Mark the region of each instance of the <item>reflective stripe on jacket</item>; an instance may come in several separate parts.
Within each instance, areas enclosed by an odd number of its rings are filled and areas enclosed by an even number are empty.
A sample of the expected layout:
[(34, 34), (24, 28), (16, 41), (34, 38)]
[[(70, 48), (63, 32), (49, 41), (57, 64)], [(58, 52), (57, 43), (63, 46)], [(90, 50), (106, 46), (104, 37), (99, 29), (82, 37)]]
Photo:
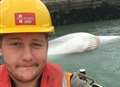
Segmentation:
[(66, 87), (71, 87), (71, 79), (73, 75), (72, 73), (68, 72), (66, 72), (65, 75), (65, 80), (64, 80), (66, 84), (64, 86), (66, 85)]
[[(85, 80), (83, 80), (81, 75), (79, 73), (79, 77), (77, 73), (73, 73), (67, 72), (66, 71), (64, 80), (63, 84), (64, 82), (63, 87), (93, 87)], [(80, 79), (80, 77), (81, 77), (81, 78)]]

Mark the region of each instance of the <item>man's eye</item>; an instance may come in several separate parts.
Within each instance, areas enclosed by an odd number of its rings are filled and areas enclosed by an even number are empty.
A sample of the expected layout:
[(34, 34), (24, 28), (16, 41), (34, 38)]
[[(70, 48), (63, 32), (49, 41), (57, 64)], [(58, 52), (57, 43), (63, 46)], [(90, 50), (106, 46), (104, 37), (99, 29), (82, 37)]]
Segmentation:
[(15, 43), (10, 43), (11, 46), (21, 46), (21, 44), (17, 42), (13, 42)]
[(42, 47), (44, 45), (40, 43), (32, 43), (31, 46), (34, 47)]

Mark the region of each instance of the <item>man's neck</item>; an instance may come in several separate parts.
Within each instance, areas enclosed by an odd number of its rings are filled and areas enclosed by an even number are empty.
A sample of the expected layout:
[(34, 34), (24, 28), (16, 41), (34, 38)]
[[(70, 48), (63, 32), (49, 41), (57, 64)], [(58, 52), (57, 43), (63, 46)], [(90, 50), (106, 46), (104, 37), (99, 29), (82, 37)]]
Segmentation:
[(33, 82), (22, 83), (20, 82), (16, 82), (16, 87), (36, 87), (36, 85), (37, 81), (33, 81)]
[(16, 79), (11, 79), (12, 81), (12, 87), (39, 87), (40, 83), (41, 77), (37, 78), (35, 80), (27, 82), (23, 82), (15, 80)]

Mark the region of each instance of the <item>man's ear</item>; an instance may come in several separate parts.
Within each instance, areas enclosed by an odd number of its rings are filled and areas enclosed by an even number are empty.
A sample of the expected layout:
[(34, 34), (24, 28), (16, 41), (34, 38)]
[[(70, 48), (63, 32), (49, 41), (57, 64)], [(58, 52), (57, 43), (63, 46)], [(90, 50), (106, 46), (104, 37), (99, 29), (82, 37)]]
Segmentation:
[(0, 57), (2, 54), (2, 47), (0, 42)]
[(2, 50), (0, 46), (0, 57), (2, 54)]
[(0, 57), (2, 54), (2, 43), (0, 39)]

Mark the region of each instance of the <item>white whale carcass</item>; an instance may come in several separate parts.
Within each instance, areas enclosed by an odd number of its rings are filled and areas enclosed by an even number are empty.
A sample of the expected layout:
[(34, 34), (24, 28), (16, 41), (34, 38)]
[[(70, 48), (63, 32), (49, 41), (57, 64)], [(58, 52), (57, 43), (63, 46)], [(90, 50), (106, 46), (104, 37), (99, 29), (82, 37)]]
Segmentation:
[(48, 55), (57, 55), (64, 54), (77, 53), (81, 53), (83, 52), (92, 50), (97, 48), (101, 45), (112, 41), (116, 39), (120, 38), (120, 36), (96, 36), (92, 34), (83, 32), (76, 32), (78, 33), (73, 33), (65, 35), (49, 41), (49, 46)]

